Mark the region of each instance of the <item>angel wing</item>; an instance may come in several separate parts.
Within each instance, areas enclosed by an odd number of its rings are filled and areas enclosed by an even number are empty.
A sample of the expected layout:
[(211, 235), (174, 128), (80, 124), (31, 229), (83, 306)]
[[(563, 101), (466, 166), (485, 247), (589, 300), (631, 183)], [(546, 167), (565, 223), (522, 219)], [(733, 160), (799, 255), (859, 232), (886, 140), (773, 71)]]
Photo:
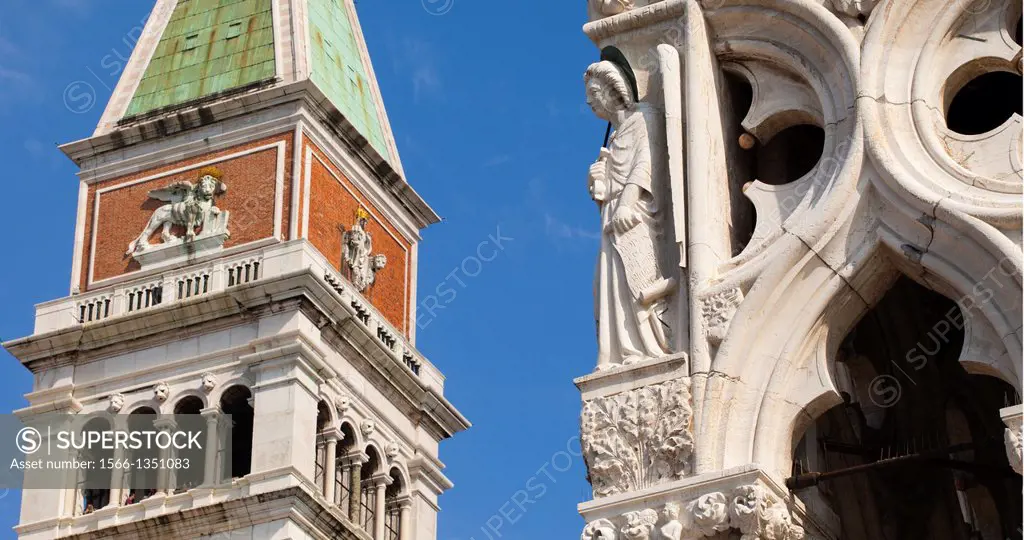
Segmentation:
[(195, 186), (190, 182), (186, 181), (171, 184), (163, 188), (149, 191), (148, 195), (150, 198), (170, 203), (180, 202), (186, 199), (192, 192)]

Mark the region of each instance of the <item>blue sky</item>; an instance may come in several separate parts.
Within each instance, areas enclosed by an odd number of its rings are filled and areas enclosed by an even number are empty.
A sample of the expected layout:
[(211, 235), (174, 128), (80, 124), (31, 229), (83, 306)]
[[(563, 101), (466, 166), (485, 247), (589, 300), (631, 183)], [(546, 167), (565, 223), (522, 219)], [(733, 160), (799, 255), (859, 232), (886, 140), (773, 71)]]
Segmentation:
[[(598, 52), (581, 31), (586, 9), (583, 1), (360, 0), (359, 12), (408, 179), (446, 221), (426, 229), (420, 252), (419, 292), (421, 301), (440, 285), (453, 286), (458, 296), (432, 317), (420, 317), (419, 348), (447, 374), (447, 396), (475, 425), (442, 446), (442, 458), (456, 487), (441, 499), (440, 540), (572, 538), (583, 526), (574, 506), (589, 496), (577, 438), (580, 398), (571, 380), (592, 370), (595, 355), (591, 278), (597, 249), (597, 211), (586, 192), (585, 173), (601, 142), (605, 127), (589, 113), (583, 98), (582, 73)], [(34, 304), (67, 295), (77, 192), (76, 169), (55, 145), (89, 136), (117, 79), (118, 57), (127, 58), (153, 0), (4, 0), (0, 7), (0, 159), (4, 165), (4, 252), (13, 255), (0, 270), (0, 340), (31, 334)], [(0, 350), (0, 412), (22, 407), (32, 378), (11, 356)], [(18, 515), (19, 497), (13, 492), (0, 500), (0, 537), (8, 537)], [(498, 232), (505, 239), (499, 256), (477, 268), (472, 259), (479, 244)]]

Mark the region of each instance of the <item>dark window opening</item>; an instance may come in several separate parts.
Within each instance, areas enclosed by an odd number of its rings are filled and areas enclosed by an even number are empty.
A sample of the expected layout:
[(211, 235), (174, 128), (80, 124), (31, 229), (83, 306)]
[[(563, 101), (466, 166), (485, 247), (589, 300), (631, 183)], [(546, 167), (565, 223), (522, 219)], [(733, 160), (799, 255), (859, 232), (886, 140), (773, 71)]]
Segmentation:
[(868, 312), (843, 341), (830, 371), (844, 402), (827, 411), (809, 426), (794, 448), (793, 475), (786, 483), (810, 508), (828, 506), (838, 519), (836, 535), (845, 540), (992, 539), (1021, 539), (1021, 478), (1009, 466), (1003, 441), (1004, 426), (999, 411), (1017, 397), (1012, 386), (994, 377), (969, 374), (959, 360), (964, 341), (964, 317), (956, 303), (904, 277), (899, 279), (874, 308)]
[[(78, 510), (83, 514), (88, 514), (110, 505), (111, 485), (111, 469), (91, 468), (89, 469), (80, 469), (78, 491), (80, 497)], [(80, 451), (81, 460), (97, 463), (113, 458), (113, 450), (97, 447), (87, 448)], [(104, 418), (94, 418), (86, 423), (81, 433), (86, 438), (88, 433), (95, 432), (101, 433), (110, 431), (110, 422)]]
[(768, 143), (758, 147), (757, 154), (757, 177), (761, 182), (772, 185), (783, 185), (801, 178), (812, 170), (821, 156), (824, 148), (824, 130), (814, 125), (800, 124), (785, 129), (776, 134)]
[(253, 410), (250, 403), (251, 393), (247, 388), (240, 386), (234, 386), (225, 391), (221, 399), (221, 409), (224, 414), (229, 415), (232, 423), (231, 432), (231, 452), (229, 458), (230, 463), (224, 468), (224, 473), (230, 473), (230, 478), (242, 478), (251, 472), (253, 426)]
[(986, 133), (1000, 126), (1015, 114), (1022, 115), (1022, 77), (1018, 74), (1002, 71), (995, 71), (980, 75), (969, 82), (955, 94), (949, 105), (946, 117), (947, 126), (952, 131), (965, 135), (974, 135)]
[[(188, 460), (190, 467), (170, 471), (174, 476), (173, 486), (176, 492), (186, 491), (201, 485), (204, 480), (204, 468), (215, 464), (205, 464), (205, 453), (203, 448), (186, 448), (176, 451), (175, 457)], [(195, 396), (187, 396), (177, 403), (174, 410), (174, 415), (200, 415), (203, 408), (203, 403), (201, 399)], [(205, 446), (205, 440), (201, 443)]]

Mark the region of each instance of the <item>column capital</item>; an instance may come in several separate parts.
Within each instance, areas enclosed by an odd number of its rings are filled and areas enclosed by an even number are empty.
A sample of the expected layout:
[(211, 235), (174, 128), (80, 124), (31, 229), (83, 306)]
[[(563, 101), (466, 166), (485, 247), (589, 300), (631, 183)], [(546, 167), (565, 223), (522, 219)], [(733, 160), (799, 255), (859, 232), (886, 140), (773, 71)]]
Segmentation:
[(369, 456), (364, 452), (360, 451), (356, 451), (348, 454), (342, 457), (342, 462), (346, 465), (361, 465), (369, 461)]
[(326, 442), (339, 442), (344, 439), (344, 435), (339, 429), (335, 427), (331, 427), (323, 430), (318, 434), (318, 438), (319, 438)]
[(390, 476), (386, 474), (382, 473), (378, 473), (371, 476), (368, 480), (368, 482), (373, 484), (375, 487), (380, 488), (385, 487), (393, 483), (394, 479)]
[(209, 420), (212, 418), (216, 419), (222, 412), (218, 405), (214, 405), (200, 410), (200, 415)]
[(170, 431), (176, 429), (177, 424), (173, 418), (169, 417), (159, 417), (153, 421), (154, 427), (160, 431)]
[(411, 509), (413, 505), (413, 500), (411, 495), (405, 494), (394, 498), (390, 503), (390, 505), (400, 510), (404, 510)]

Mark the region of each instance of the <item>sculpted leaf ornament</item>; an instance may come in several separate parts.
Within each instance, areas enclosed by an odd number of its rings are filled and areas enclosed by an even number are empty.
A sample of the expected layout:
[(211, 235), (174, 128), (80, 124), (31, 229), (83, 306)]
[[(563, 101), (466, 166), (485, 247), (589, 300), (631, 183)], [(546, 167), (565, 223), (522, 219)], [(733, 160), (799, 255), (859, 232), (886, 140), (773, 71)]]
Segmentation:
[(691, 429), (692, 411), (688, 377), (587, 401), (584, 405), (581, 419), (583, 450), (595, 496), (603, 497), (640, 489), (680, 478), (686, 473), (693, 444)]

